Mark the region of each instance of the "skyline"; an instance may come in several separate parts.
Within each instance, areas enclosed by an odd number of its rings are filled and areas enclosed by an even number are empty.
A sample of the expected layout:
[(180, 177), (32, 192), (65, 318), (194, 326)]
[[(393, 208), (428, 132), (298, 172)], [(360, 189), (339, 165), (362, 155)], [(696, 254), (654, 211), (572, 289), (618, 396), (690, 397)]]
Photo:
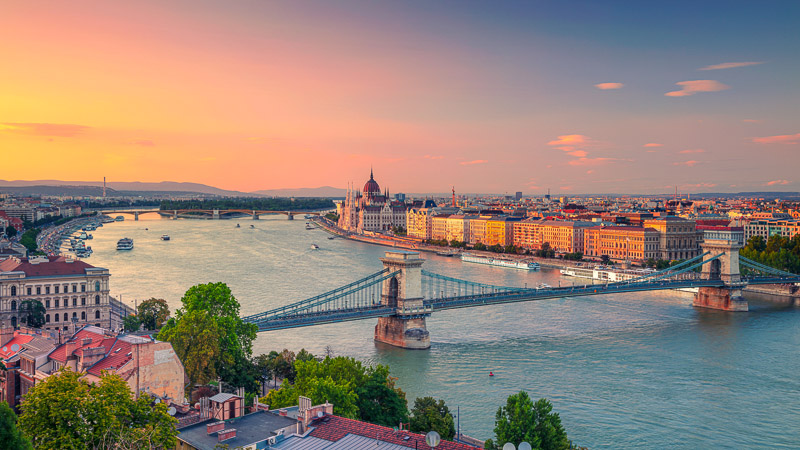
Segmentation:
[(134, 4), (28, 2), (8, 6), (0, 20), (1, 51), (6, 63), (0, 86), (0, 145), (6, 158), (5, 179), (101, 179), (150, 182), (169, 181), (202, 183), (225, 189), (245, 191), (359, 184), (373, 165), (380, 183), (396, 192), (440, 192), (455, 184), (457, 192), (521, 192), (530, 195), (551, 189), (566, 195), (597, 192), (618, 193), (709, 192), (799, 191), (800, 93), (797, 22), (800, 6), (790, 1), (765, 6), (743, 2), (654, 5), (635, 12), (621, 2), (509, 3), (491, 9), (481, 2), (383, 3), (361, 1), (224, 4), (208, 1)]

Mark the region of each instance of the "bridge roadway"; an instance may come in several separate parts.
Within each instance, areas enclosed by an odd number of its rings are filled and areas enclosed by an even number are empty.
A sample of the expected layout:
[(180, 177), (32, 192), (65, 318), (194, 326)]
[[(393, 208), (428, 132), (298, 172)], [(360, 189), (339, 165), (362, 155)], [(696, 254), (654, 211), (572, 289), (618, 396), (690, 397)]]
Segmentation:
[[(719, 280), (691, 279), (693, 280), (663, 280), (635, 283), (623, 282), (539, 289), (521, 288), (509, 291), (428, 299), (423, 300), (424, 307), (420, 309), (407, 309), (393, 308), (382, 304), (305, 313), (272, 318), (258, 319), (245, 317), (244, 320), (258, 325), (260, 331), (269, 331), (315, 325), (383, 317), (398, 316), (406, 318), (425, 317), (434, 312), (451, 309), (486, 306), (510, 303), (585, 296), (652, 291), (697, 287), (717, 287), (730, 286)], [(799, 277), (757, 277), (745, 279), (740, 283), (742, 286), (750, 284), (773, 284), (800, 283)]]

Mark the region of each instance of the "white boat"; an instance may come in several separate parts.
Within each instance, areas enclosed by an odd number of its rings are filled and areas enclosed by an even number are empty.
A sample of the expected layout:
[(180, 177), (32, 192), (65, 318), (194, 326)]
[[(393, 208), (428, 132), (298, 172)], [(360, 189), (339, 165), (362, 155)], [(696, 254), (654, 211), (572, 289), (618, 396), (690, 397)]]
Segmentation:
[(314, 250), (321, 248), (316, 244), (311, 244), (311, 249), (316, 249)]
[(161, 236), (161, 240), (165, 241), (169, 241), (170, 240), (170, 236), (166, 234), (165, 234)]
[(114, 218), (114, 221), (119, 222), (125, 221), (124, 220), (124, 216), (119, 215)]
[(539, 264), (535, 262), (517, 261), (509, 259), (481, 256), (465, 253), (461, 255), (461, 260), (464, 262), (478, 263), (502, 267), (529, 270), (539, 270)]
[(596, 266), (594, 267), (568, 267), (560, 270), (560, 274), (574, 277), (591, 279), (603, 282), (614, 282), (627, 281), (654, 273), (655, 269), (621, 269), (604, 266)]
[(127, 238), (120, 239), (117, 244), (117, 250), (132, 250), (133, 248), (133, 239)]

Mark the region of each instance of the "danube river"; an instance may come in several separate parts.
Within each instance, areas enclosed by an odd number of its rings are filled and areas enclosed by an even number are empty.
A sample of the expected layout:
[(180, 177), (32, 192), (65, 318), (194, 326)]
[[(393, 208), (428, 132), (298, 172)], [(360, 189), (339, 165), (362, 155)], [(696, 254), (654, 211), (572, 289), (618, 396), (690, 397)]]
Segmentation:
[[(259, 334), (254, 353), (305, 348), (320, 355), (329, 344), (336, 354), (388, 365), (412, 404), (415, 397), (428, 395), (444, 399), (453, 411), (460, 407), (462, 432), (483, 439), (492, 437), (495, 412), (508, 395), (525, 389), (534, 398), (550, 398), (574, 443), (594, 448), (800, 448), (800, 309), (752, 302), (749, 314), (694, 310), (689, 293), (669, 291), (542, 301), (439, 312), (427, 320), (433, 346), (428, 351), (408, 351), (373, 343), (374, 319)], [(165, 298), (175, 310), (185, 289), (197, 283), (225, 281), (241, 304), (241, 314), (254, 313), (313, 296), (380, 270), (384, 248), (340, 239), (329, 240), (325, 231), (305, 231), (302, 217), (290, 222), (283, 216), (259, 220), (165, 220), (146, 215), (140, 220), (109, 224), (93, 232), (91, 264), (111, 269), (111, 294), (128, 303), (152, 297)], [(426, 270), (485, 283), (514, 286), (582, 282), (562, 277), (557, 271), (527, 272), (462, 263), (458, 259), (424, 255)], [(115, 242), (122, 237), (134, 238), (135, 249), (129, 252), (115, 251)], [(172, 241), (160, 241), (161, 234), (170, 234)], [(312, 242), (322, 247), (312, 251)]]

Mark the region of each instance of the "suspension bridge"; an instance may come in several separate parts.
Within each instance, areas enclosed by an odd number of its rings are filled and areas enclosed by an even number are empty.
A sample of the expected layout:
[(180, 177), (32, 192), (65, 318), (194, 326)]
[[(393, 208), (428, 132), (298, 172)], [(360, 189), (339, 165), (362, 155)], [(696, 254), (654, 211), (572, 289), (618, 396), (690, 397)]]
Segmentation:
[(430, 347), (430, 337), (424, 320), (434, 312), (452, 309), (561, 298), (686, 288), (699, 288), (693, 306), (732, 311), (748, 311), (748, 306), (741, 294), (741, 289), (748, 285), (800, 283), (800, 275), (779, 270), (739, 256), (743, 237), (734, 232), (716, 233), (703, 241), (701, 254), (669, 268), (623, 281), (575, 286), (534, 288), (490, 285), (433, 273), (422, 269), (423, 261), (416, 252), (390, 251), (382, 258), (384, 269), (346, 285), (301, 301), (242, 318), (247, 322), (256, 324), (260, 332), (356, 320), (378, 318), (374, 340), (405, 348), (422, 349)]

